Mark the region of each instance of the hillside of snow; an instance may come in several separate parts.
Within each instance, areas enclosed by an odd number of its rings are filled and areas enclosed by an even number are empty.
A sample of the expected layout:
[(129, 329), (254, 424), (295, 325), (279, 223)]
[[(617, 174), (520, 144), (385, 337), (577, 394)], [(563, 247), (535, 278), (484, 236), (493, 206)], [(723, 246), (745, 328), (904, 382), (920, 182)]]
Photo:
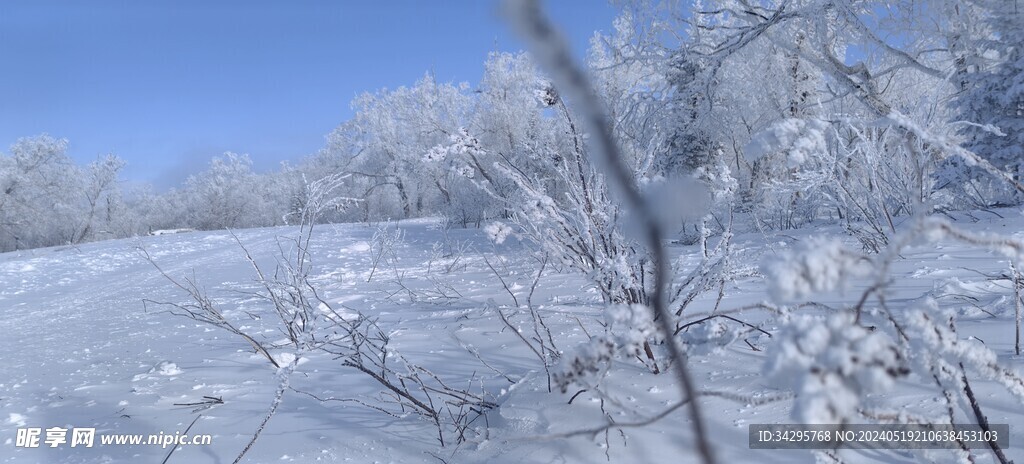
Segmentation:
[[(575, 390), (550, 392), (542, 364), (499, 317), (498, 310), (524, 328), (529, 314), (515, 308), (529, 296), (549, 323), (560, 351), (567, 354), (600, 330), (605, 310), (596, 292), (583, 277), (551, 265), (531, 291), (538, 264), (527, 244), (511, 238), (496, 246), (481, 229), (444, 229), (434, 220), (420, 220), (391, 225), (326, 225), (315, 228), (311, 242), (315, 286), (330, 305), (374, 316), (402, 356), (453, 382), (469, 383), (498, 406), (473, 420), (462, 443), (440, 447), (435, 427), (415, 414), (386, 414), (370, 407), (383, 393), (370, 379), (320, 353), (302, 355), (281, 405), (243, 462), (685, 462), (693, 443), (687, 417), (681, 408), (648, 425), (624, 425), (655, 416), (680, 400), (672, 375), (656, 375), (635, 359), (617, 359), (604, 380), (611, 397)], [(0, 254), (0, 463), (162, 462), (172, 449), (158, 446), (15, 447), (16, 430), (23, 427), (95, 427), (98, 433), (171, 433), (183, 431), (199, 416), (189, 433), (212, 434), (212, 445), (179, 447), (167, 462), (231, 462), (249, 440), (270, 405), (279, 382), (276, 370), (241, 338), (188, 318), (172, 315), (161, 302), (181, 303), (188, 298), (143, 257), (144, 250), (171, 278), (193, 279), (225, 316), (241, 322), (287, 364), (287, 349), (274, 344), (285, 337), (267, 320), (266, 305), (239, 242), (267, 270), (296, 228), (247, 229), (230, 232), (188, 232)], [(696, 325), (679, 335), (690, 344), (690, 363), (720, 462), (814, 462), (808, 451), (750, 450), (747, 444), (748, 424), (791, 422), (792, 399), (751, 404), (744, 399), (778, 397), (786, 388), (765, 374), (766, 357), (782, 323), (768, 311), (750, 311), (735, 315), (758, 330), (728, 320)], [(996, 353), (1000, 363), (1024, 375), (1024, 358), (1013, 355), (1013, 298), (1006, 259), (971, 245), (946, 240), (936, 245), (913, 246), (895, 261), (889, 303), (898, 308), (928, 296), (956, 313), (961, 342), (981, 344)], [(1024, 406), (992, 381), (972, 384), (990, 422), (1010, 424), (1011, 442), (1007, 457), (1024, 462)], [(841, 231), (819, 228), (781, 233), (739, 235), (735, 240), (736, 261), (752, 267), (788, 249), (797, 240)], [(983, 212), (956, 217), (959, 228), (1024, 237), (1024, 219), (1018, 210), (999, 210), (1003, 218)], [(724, 312), (769, 299), (762, 276), (753, 275), (733, 281), (716, 311)], [(915, 411), (942, 411), (942, 403), (910, 381), (899, 381), (884, 396)], [(815, 300), (834, 307), (851, 306), (871, 278), (864, 276)], [(864, 450), (844, 453), (849, 462), (917, 462), (912, 453)], [(715, 291), (698, 298), (683, 316), (693, 322), (715, 311)], [(383, 230), (400, 231), (391, 256), (378, 256), (374, 239)], [(697, 263), (696, 247), (669, 247), (683, 267)], [(986, 449), (974, 449), (978, 462), (992, 462)], [(817, 315), (828, 310), (811, 307), (799, 310)], [(622, 425), (594, 431), (610, 421)], [(223, 401), (197, 406), (212, 397)]]

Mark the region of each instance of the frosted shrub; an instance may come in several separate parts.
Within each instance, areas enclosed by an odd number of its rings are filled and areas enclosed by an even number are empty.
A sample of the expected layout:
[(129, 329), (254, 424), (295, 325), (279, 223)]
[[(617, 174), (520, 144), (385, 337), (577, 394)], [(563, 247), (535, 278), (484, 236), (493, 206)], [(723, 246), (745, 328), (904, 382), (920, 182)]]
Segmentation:
[[(196, 281), (188, 278), (178, 279), (163, 271), (145, 250), (140, 248), (143, 255), (168, 281), (189, 295), (186, 303), (154, 302), (149, 303), (170, 307), (169, 314), (190, 319), (228, 332), (247, 343), (277, 370), (278, 385), (273, 402), (249, 442), (234, 462), (239, 462), (258, 439), (289, 391), (302, 393), (323, 403), (339, 401), (356, 403), (396, 418), (411, 416), (425, 420), (436, 429), (436, 436), (441, 446), (465, 441), (474, 420), (497, 405), (477, 382), (476, 374), (450, 384), (432, 371), (408, 358), (390, 342), (395, 331), (378, 324), (377, 318), (349, 308), (336, 308), (322, 298), (323, 292), (315, 283), (312, 248), (313, 228), (324, 211), (348, 207), (356, 202), (338, 195), (346, 177), (338, 174), (306, 184), (303, 208), (298, 214), (299, 230), (295, 238), (278, 238), (279, 255), (272, 273), (261, 267), (239, 239), (235, 238), (255, 275), (259, 290), (253, 293), (264, 305), (245, 314), (254, 319), (267, 319), (274, 328), (287, 336), (286, 343), (269, 344), (261, 341), (264, 337), (243, 319), (235, 319), (225, 314)], [(335, 369), (363, 375), (381, 390), (371, 397), (325, 397), (322, 392), (305, 392), (290, 387), (290, 379), (303, 359), (317, 355), (331, 358)], [(395, 272), (395, 281), (401, 284), (396, 249), (404, 244), (402, 231), (386, 223), (377, 228), (370, 249), (372, 264), (367, 281), (371, 281), (379, 266), (390, 266)], [(302, 373), (308, 377), (320, 370)]]
[(999, 365), (996, 353), (991, 350), (975, 339), (961, 339), (956, 332), (955, 317), (953, 311), (940, 309), (933, 299), (926, 299), (922, 304), (906, 313), (905, 328), (911, 355), (911, 366), (917, 374), (925, 378), (934, 378), (942, 387), (957, 391), (964, 390), (966, 370), (981, 377), (998, 382), (1020, 401), (1024, 402), (1024, 381), (1012, 371)]
[(657, 330), (652, 319), (650, 310), (644, 305), (609, 305), (605, 311), (606, 331), (579, 345), (571, 356), (563, 358), (561, 369), (553, 374), (553, 379), (562, 392), (566, 392), (571, 385), (575, 384), (583, 388), (594, 388), (599, 386), (601, 380), (608, 371), (615, 359), (639, 358), (645, 354), (645, 343), (657, 335)]
[[(886, 246), (873, 255), (860, 255), (844, 249), (837, 241), (810, 241), (763, 265), (770, 293), (779, 301), (801, 304), (790, 309), (814, 307), (829, 309), (828, 317), (796, 316), (771, 349), (765, 371), (796, 394), (792, 417), (800, 422), (841, 423), (865, 421), (896, 424), (971, 423), (987, 430), (990, 426), (981, 402), (971, 386), (976, 379), (996, 382), (1020, 400), (1024, 399), (1024, 380), (1011, 368), (1000, 365), (997, 355), (977, 339), (959, 337), (953, 311), (942, 309), (929, 295), (901, 307), (891, 295), (892, 265), (910, 245), (952, 240), (968, 243), (1008, 257), (1017, 264), (1024, 245), (1011, 238), (963, 231), (946, 220), (918, 214), (904, 229), (892, 235)], [(871, 396), (887, 390), (896, 379), (902, 379), (925, 391), (933, 391), (942, 410), (887, 403), (882, 395)], [(812, 294), (839, 288), (853, 276), (870, 276), (870, 282), (849, 307), (837, 308), (808, 299)], [(964, 442), (957, 449), (944, 453), (920, 451), (918, 457), (932, 461), (949, 458), (967, 463), (973, 450)], [(993, 441), (987, 446), (1001, 462), (1008, 462), (1000, 447)]]
[(588, 342), (580, 344), (571, 356), (563, 358), (562, 366), (557, 372), (553, 373), (553, 380), (563, 394), (567, 392), (570, 386), (575, 384), (585, 388), (596, 385), (604, 377), (616, 355), (617, 348), (612, 340), (607, 337), (595, 337)]
[(797, 317), (783, 332), (771, 351), (765, 368), (767, 374), (796, 393), (793, 416), (798, 422), (828, 424), (843, 423), (856, 416), (857, 409), (868, 394), (883, 392), (891, 388), (895, 379), (904, 376), (909, 372), (895, 342), (885, 333), (872, 331), (855, 324), (851, 315), (841, 312), (824, 319), (809, 317)]
[(609, 329), (609, 333), (613, 338), (624, 354), (631, 356), (639, 355), (644, 342), (650, 340), (658, 334), (651, 317), (651, 312), (646, 306), (637, 304), (631, 305), (615, 305), (607, 307), (605, 314)]
[(817, 218), (828, 200), (821, 190), (832, 175), (829, 159), (827, 131), (831, 128), (827, 123), (818, 119), (786, 118), (776, 122), (754, 135), (743, 148), (743, 154), (751, 167), (751, 183), (747, 195), (747, 206), (763, 227), (784, 229), (795, 228)]

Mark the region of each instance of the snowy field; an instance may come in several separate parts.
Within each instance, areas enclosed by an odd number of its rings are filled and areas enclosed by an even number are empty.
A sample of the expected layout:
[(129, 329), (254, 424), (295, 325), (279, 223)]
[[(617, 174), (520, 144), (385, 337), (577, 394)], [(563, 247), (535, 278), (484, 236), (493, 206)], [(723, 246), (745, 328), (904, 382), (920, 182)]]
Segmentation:
[[(1024, 31), (1024, 0), (558, 0), (493, 0), (470, 2), (291, 2), (92, 2), (0, 0), (0, 62), (18, 66), (0, 74), (0, 145), (0, 194), (0, 463), (319, 463), (891, 463), (1024, 464)], [(756, 432), (767, 426), (808, 428), (770, 441), (819, 442), (819, 449), (765, 449)], [(864, 441), (861, 426), (896, 432)]]
[[(539, 264), (515, 238), (494, 246), (480, 230), (442, 230), (434, 220), (402, 221), (393, 259), (377, 259), (373, 238), (380, 225), (319, 225), (313, 236), (314, 283), (332, 305), (376, 316), (402, 355), (446, 379), (474, 382), (499, 406), (474, 420), (464, 442), (440, 448), (435, 427), (415, 415), (388, 415), (350, 400), (372, 402), (380, 390), (370, 379), (317, 353), (300, 360), (282, 404), (246, 458), (248, 462), (685, 462), (693, 458), (690, 426), (682, 409), (649, 425), (565, 436), (606, 423), (601, 404), (616, 423), (632, 422), (657, 414), (680, 399), (671, 375), (655, 375), (636, 360), (619, 359), (606, 381), (614, 395), (603, 400), (586, 392), (548, 393), (542, 364), (497, 316), (498, 307), (516, 324), (525, 324), (524, 313), (514, 311), (511, 293), (523, 304)], [(201, 414), (189, 433), (212, 434), (211, 446), (181, 446), (167, 462), (231, 462), (254, 433), (278, 387), (276, 370), (239, 337), (170, 313), (149, 301), (183, 302), (188, 298), (143, 257), (140, 247), (172, 278), (193, 277), (221, 310), (272, 345), (282, 334), (261, 326), (265, 302), (251, 294), (257, 290), (252, 271), (234, 237), (223, 231), (173, 234), (0, 254), (0, 338), (4, 347), (0, 373), (0, 463), (161, 462), (171, 450), (157, 445), (17, 448), (13, 444), (18, 427), (95, 427), (98, 433), (171, 433), (183, 431)], [(1022, 358), (1013, 355), (1013, 298), (1008, 281), (988, 278), (1008, 271), (1007, 260), (967, 244), (946, 242), (912, 248), (896, 261), (890, 301), (895, 308), (904, 301), (929, 296), (957, 313), (961, 341), (981, 344), (997, 353), (1000, 363), (1024, 374)], [(782, 391), (762, 375), (771, 336), (732, 326), (730, 344), (707, 348), (692, 344), (690, 364), (699, 390), (713, 393), (701, 398), (720, 462), (814, 462), (808, 451), (752, 451), (747, 446), (748, 424), (790, 422), (791, 400), (752, 405), (722, 396), (771, 397)], [(601, 300), (583, 277), (549, 268), (532, 296), (565, 353), (600, 329)], [(973, 387), (991, 423), (1010, 423), (1009, 458), (1024, 462), (1024, 407), (993, 382), (974, 381)], [(736, 259), (750, 265), (787, 248), (794, 240), (839, 231), (822, 228), (785, 233), (738, 235)], [(237, 237), (261, 265), (272, 268), (280, 237), (294, 235), (297, 228), (236, 230)], [(957, 217), (960, 228), (1024, 236), (1024, 219), (1018, 210), (998, 210), (1005, 219), (983, 212)], [(917, 412), (943, 409), (932, 393), (901, 381), (884, 396)], [(720, 304), (721, 311), (767, 300), (762, 277), (739, 279)], [(917, 462), (909, 452), (844, 451), (849, 462)], [(865, 282), (815, 300), (838, 307), (853, 305)], [(738, 317), (774, 335), (780, 324), (767, 312), (749, 311)], [(713, 311), (714, 295), (705, 295), (687, 309), (687, 321)], [(673, 246), (670, 251), (684, 263), (696, 261), (694, 247)], [(203, 397), (223, 399), (223, 404), (180, 406), (205, 401)], [(983, 449), (975, 449), (978, 463), (993, 460)], [(287, 363), (287, 349), (270, 350)]]

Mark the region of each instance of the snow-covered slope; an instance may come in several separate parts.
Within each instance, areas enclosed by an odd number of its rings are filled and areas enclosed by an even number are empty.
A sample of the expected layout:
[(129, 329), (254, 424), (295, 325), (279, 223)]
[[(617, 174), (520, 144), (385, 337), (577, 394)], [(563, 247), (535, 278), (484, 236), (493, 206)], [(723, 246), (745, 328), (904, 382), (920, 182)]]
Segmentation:
[[(525, 299), (538, 265), (524, 244), (511, 240), (493, 246), (479, 230), (440, 230), (432, 220), (403, 222), (395, 266), (375, 260), (372, 240), (377, 228), (363, 224), (317, 227), (312, 243), (317, 285), (328, 302), (378, 317), (401, 354), (447, 379), (474, 380), (501, 405), (472, 424), (479, 431), (462, 444), (439, 448), (433, 426), (413, 416), (393, 417), (344, 399), (372, 400), (380, 389), (365, 377), (340, 367), (328, 357), (315, 355), (300, 364), (280, 409), (247, 457), (246, 462), (610, 462), (694, 462), (687, 418), (682, 409), (644, 427), (615, 427), (605, 432), (574, 434), (612, 420), (624, 424), (653, 416), (680, 399), (670, 376), (653, 374), (637, 361), (620, 360), (606, 381), (614, 395), (603, 402), (590, 392), (549, 393), (540, 362), (497, 317), (495, 306), (512, 306), (512, 298), (483, 258), (499, 269), (512, 293)], [(192, 232), (0, 254), (0, 462), (161, 462), (171, 449), (159, 446), (15, 447), (18, 427), (95, 427), (98, 433), (172, 434), (183, 431), (201, 414), (189, 433), (213, 435), (211, 445), (178, 448), (167, 462), (231, 462), (248, 441), (271, 402), (277, 383), (275, 370), (239, 337), (163, 311), (167, 308), (147, 301), (182, 302), (187, 296), (165, 279), (140, 253), (140, 246), (172, 277), (195, 279), (227, 316), (249, 321), (246, 327), (271, 344), (283, 336), (246, 313), (260, 313), (252, 271), (235, 239), (228, 232)], [(1004, 281), (986, 279), (1007, 269), (1006, 260), (970, 246), (953, 243), (915, 249), (896, 263), (893, 301), (931, 294), (960, 314), (960, 333), (995, 351), (1003, 363), (1022, 373), (1022, 359), (1013, 355), (1012, 296)], [(722, 396), (768, 397), (780, 391), (761, 374), (766, 351), (770, 336), (751, 334), (725, 347), (694, 355), (691, 362), (698, 386), (711, 394), (701, 399), (721, 462), (813, 462), (813, 455), (804, 451), (751, 451), (747, 445), (747, 424), (790, 421), (791, 400), (752, 406)], [(549, 320), (560, 350), (570, 352), (595, 329), (603, 310), (584, 279), (552, 270), (540, 281), (533, 299)], [(991, 423), (1011, 423), (1011, 458), (1024, 461), (1024, 407), (995, 384), (980, 382), (974, 386)], [(295, 227), (236, 231), (239, 240), (262, 265), (272, 269), (280, 238), (297, 233)], [(748, 235), (737, 239), (740, 256), (750, 264), (822, 229), (774, 236)], [(767, 299), (763, 281), (751, 277), (728, 289), (722, 308), (733, 308)], [(1018, 234), (1024, 222), (1017, 212), (1007, 217), (957, 222), (968, 229)], [(887, 395), (913, 408), (941, 407), (930, 393), (900, 384)], [(866, 452), (848, 454), (851, 459), (914, 462), (909, 454)], [(819, 299), (839, 307), (858, 294), (856, 285)], [(778, 326), (765, 314), (751, 313), (745, 320), (773, 334)], [(687, 312), (711, 311), (712, 297), (695, 302)], [(224, 400), (210, 408), (179, 405), (205, 401), (204, 396)], [(685, 257), (694, 250), (677, 246), (673, 252)], [(979, 449), (980, 463), (991, 459)]]

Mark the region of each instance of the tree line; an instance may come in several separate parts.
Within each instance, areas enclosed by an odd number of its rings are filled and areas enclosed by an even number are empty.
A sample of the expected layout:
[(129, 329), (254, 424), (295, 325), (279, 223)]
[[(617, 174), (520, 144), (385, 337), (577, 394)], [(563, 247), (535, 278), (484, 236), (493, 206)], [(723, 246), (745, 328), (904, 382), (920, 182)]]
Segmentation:
[[(723, 0), (704, 4), (626, 2), (608, 34), (594, 34), (586, 64), (632, 176), (648, 194), (665, 197), (664, 220), (679, 240), (694, 242), (701, 234), (701, 218), (712, 213), (711, 228), (721, 231), (733, 214), (749, 229), (788, 229), (821, 222), (841, 224), (869, 250), (883, 247), (899, 221), (923, 207), (935, 212), (1019, 205), (1024, 133), (1024, 62), (1021, 11), (1014, 0), (860, 2)], [(322, 221), (368, 221), (441, 215), (453, 226), (468, 227), (500, 220), (526, 229), (556, 225), (610, 231), (627, 216), (609, 203), (603, 177), (583, 156), (592, 146), (580, 122), (527, 53), (491, 53), (479, 84), (439, 82), (429, 73), (409, 86), (364, 93), (351, 102), (355, 115), (332, 131), (321, 151), (270, 173), (256, 173), (248, 156), (229, 153), (213, 158), (206, 169), (168, 192), (123, 187), (118, 177), (125, 162), (111, 155), (78, 167), (66, 156), (67, 141), (44, 135), (20, 139), (0, 156), (0, 250), (5, 251), (138, 235), (170, 228), (212, 229), (283, 225), (301, 208), (308, 183), (333, 174), (347, 176), (340, 195), (358, 200), (358, 207), (323, 216)], [(942, 147), (958, 147), (976, 158), (957, 155)]]

